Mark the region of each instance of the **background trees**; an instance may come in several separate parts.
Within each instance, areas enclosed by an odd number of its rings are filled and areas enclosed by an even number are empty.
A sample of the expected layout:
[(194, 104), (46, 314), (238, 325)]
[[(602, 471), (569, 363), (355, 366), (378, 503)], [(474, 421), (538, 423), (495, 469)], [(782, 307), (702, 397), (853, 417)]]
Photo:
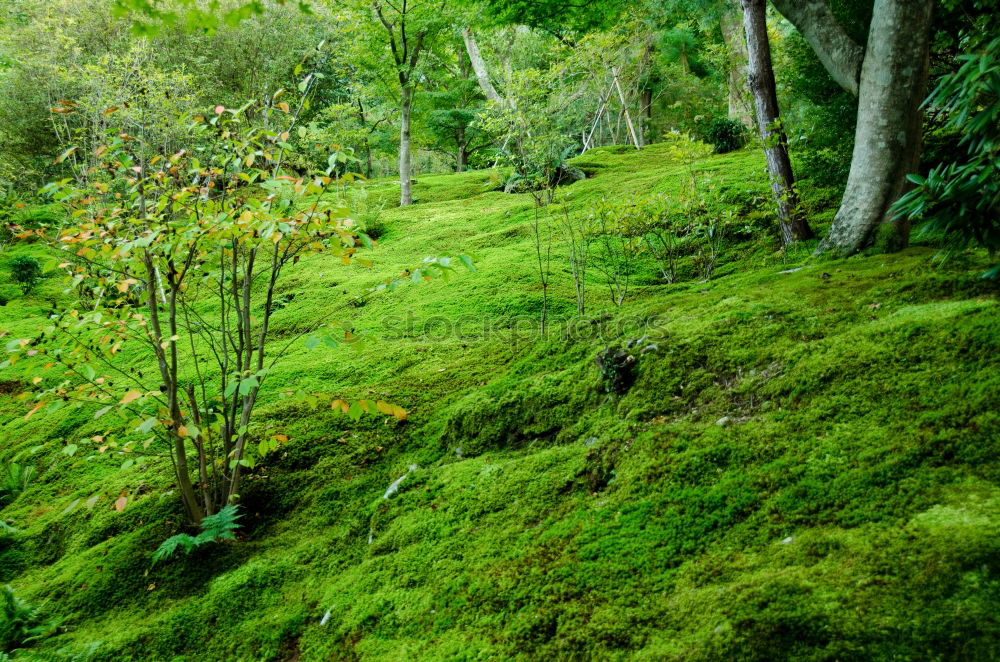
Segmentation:
[[(9, 92), (0, 102), (6, 136), (0, 162), (4, 188), (30, 190), (60, 172), (51, 159), (74, 132), (98, 131), (103, 120), (82, 110), (112, 106), (135, 91), (128, 61), (144, 57), (152, 86), (171, 91), (160, 96), (164, 115), (208, 102), (237, 106), (258, 91), (293, 86), (293, 70), (302, 53), (321, 43), (323, 56), (315, 61), (315, 103), (303, 109), (301, 130), (290, 138), (295, 143), (320, 140), (338, 145), (342, 169), (400, 177), (400, 205), (413, 202), (412, 174), (509, 163), (511, 154), (537, 135), (546, 135), (550, 160), (604, 144), (648, 144), (675, 130), (708, 140), (721, 116), (750, 123), (746, 46), (738, 1), (610, 0), (585, 6), (541, 0), (518, 2), (408, 0), (402, 3), (324, 2), (268, 7), (238, 2), (222, 11), (138, 0), (57, 0), (44, 7), (29, 0), (15, 0), (3, 10), (8, 29), (0, 41), (0, 73)], [(765, 20), (791, 163), (782, 169), (786, 202), (798, 193), (790, 178), (793, 164), (810, 196), (841, 197), (840, 211), (820, 246), (847, 254), (873, 245), (878, 227), (887, 228), (882, 248), (906, 245), (909, 222), (897, 220), (889, 208), (906, 188), (906, 174), (931, 168), (934, 154), (920, 163), (923, 126), (918, 110), (930, 82), (955, 69), (961, 34), (997, 7), (992, 0), (977, 0), (967, 7), (944, 1), (931, 15), (931, 5), (884, 0), (774, 0), (770, 5), (754, 4)], [(536, 97), (529, 108), (519, 108), (513, 96), (518, 85)], [(62, 99), (76, 104), (74, 114), (45, 114)], [(136, 16), (147, 44), (135, 44)], [(776, 216), (789, 216), (782, 202)]]

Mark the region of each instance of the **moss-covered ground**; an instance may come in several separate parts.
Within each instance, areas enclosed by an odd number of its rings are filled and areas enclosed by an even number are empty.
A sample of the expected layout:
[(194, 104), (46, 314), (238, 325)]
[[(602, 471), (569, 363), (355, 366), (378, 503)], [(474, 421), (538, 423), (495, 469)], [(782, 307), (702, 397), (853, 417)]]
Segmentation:
[[(94, 660), (993, 660), (1000, 654), (1000, 313), (995, 287), (979, 278), (987, 258), (974, 252), (937, 263), (932, 246), (832, 262), (809, 257), (810, 245), (786, 255), (767, 231), (733, 235), (712, 280), (694, 278), (691, 257), (681, 261), (682, 282), (665, 286), (646, 264), (621, 309), (612, 305), (599, 273), (591, 272), (587, 318), (579, 321), (563, 245), (555, 243), (547, 333), (538, 330), (543, 295), (536, 270), (532, 197), (496, 192), (496, 175), (475, 173), (418, 177), (416, 206), (384, 211), (385, 230), (368, 271), (319, 256), (305, 261), (280, 285), (287, 305), (274, 318), (278, 341), (366, 288), (434, 253), (469, 252), (478, 256), (478, 273), (404, 287), (347, 308), (336, 318), (370, 334), (365, 350), (295, 347), (273, 375), (256, 430), (282, 430), (291, 440), (256, 469), (244, 490), (241, 538), (153, 566), (151, 552), (184, 524), (165, 459), (147, 457), (123, 472), (120, 458), (93, 454), (90, 437), (107, 432), (108, 421), (71, 408), (25, 418), (27, 374), (0, 372), (0, 459), (32, 461), (40, 473), (2, 514), (18, 531), (0, 536), (0, 575), (20, 596), (63, 620), (61, 633), (15, 654), (15, 659), (71, 659), (89, 649)], [(750, 216), (768, 203), (762, 160), (751, 151), (678, 163), (669, 144), (643, 150), (599, 149), (576, 160), (591, 177), (561, 190), (577, 214), (600, 198), (683, 190), (693, 167), (718, 204)], [(349, 418), (276, 395), (285, 386), (358, 398), (374, 393), (411, 411), (407, 422)], [(31, 294), (0, 306), (0, 329), (25, 338), (66, 294), (52, 277)], [(624, 348), (633, 339), (635, 384), (624, 394), (608, 393), (593, 359), (607, 346)], [(367, 205), (394, 197), (391, 181), (369, 184)], [(817, 202), (811, 212), (821, 225), (831, 210)], [(112, 506), (121, 494), (129, 500), (122, 513)], [(390, 484), (405, 475), (396, 492), (383, 498)]]

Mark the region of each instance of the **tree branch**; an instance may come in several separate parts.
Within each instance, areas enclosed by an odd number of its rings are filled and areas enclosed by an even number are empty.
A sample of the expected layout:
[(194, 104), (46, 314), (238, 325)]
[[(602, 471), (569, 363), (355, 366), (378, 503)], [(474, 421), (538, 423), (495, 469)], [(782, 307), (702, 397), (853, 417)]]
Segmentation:
[(844, 89), (853, 95), (858, 97), (861, 67), (864, 57), (864, 49), (852, 39), (833, 15), (827, 0), (772, 0), (772, 4), (787, 20), (793, 24), (811, 46), (833, 79)]

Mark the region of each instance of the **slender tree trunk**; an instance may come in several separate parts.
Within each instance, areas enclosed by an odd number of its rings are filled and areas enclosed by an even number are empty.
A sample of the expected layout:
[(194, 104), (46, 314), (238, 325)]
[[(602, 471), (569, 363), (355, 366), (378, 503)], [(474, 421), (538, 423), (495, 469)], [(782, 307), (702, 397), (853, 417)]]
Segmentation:
[(401, 94), (401, 116), (399, 157), (400, 193), (400, 206), (407, 206), (412, 204), (411, 155), (411, 147), (410, 124), (413, 93), (408, 81), (402, 81)]
[[(933, 0), (876, 0), (874, 8), (867, 47), (860, 75), (858, 118), (850, 173), (842, 202), (829, 233), (818, 250), (831, 250), (841, 254), (853, 254), (871, 243), (880, 224), (893, 224), (888, 211), (904, 190), (906, 174), (912, 169), (920, 154), (922, 119), (920, 109), (927, 87), (930, 23)], [(906, 246), (909, 228), (906, 222), (894, 224), (885, 249), (895, 249)]]
[(464, 126), (460, 126), (457, 133), (456, 172), (464, 172), (467, 168), (468, 158), (466, 134), (466, 130)]
[(747, 69), (748, 55), (742, 17), (742, 10), (738, 0), (727, 0), (726, 5), (720, 17), (720, 28), (727, 51), (727, 65), (728, 117), (750, 127), (754, 126), (747, 87), (748, 74)]
[(642, 108), (640, 114), (643, 119), (643, 128), (641, 131), (641, 135), (644, 144), (655, 139), (653, 135), (652, 118), (653, 92), (651, 88), (647, 86), (642, 91), (641, 100)]
[(358, 111), (361, 128), (366, 132), (363, 141), (363, 146), (366, 156), (366, 178), (370, 179), (372, 176), (372, 156), (370, 143), (367, 130), (363, 104), (360, 98), (358, 100)]
[(614, 83), (616, 89), (622, 106), (622, 114), (626, 122), (627, 128), (632, 139), (633, 145), (638, 149), (642, 148), (639, 140), (628, 109), (628, 104), (621, 85), (617, 67), (612, 66), (611, 69), (613, 75)]
[(744, 14), (744, 23), (748, 52), (748, 82), (755, 104), (759, 133), (763, 143), (770, 183), (777, 208), (778, 218), (783, 243), (787, 244), (800, 240), (812, 238), (813, 234), (802, 213), (798, 198), (794, 188), (794, 179), (787, 148), (787, 138), (781, 124), (767, 30), (765, 0), (741, 0)]

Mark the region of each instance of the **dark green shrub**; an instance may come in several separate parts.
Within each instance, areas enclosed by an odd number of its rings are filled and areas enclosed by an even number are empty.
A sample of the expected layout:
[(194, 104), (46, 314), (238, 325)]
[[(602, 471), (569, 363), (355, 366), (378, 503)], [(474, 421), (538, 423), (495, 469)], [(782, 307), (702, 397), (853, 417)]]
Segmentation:
[[(921, 233), (942, 235), (950, 248), (958, 248), (977, 245), (987, 248), (993, 256), (1000, 248), (1000, 102), (1000, 38), (995, 38), (960, 57), (962, 64), (958, 70), (943, 77), (925, 104), (947, 117), (945, 128), (961, 134), (958, 148), (948, 160), (933, 167), (925, 177), (911, 173), (908, 178), (917, 186), (897, 202), (894, 209), (900, 215), (924, 223)], [(988, 277), (1000, 277), (1000, 265), (987, 272)]]
[(30, 256), (22, 255), (12, 259), (10, 263), (11, 276), (26, 296), (42, 278), (42, 271), (40, 262), (35, 258)]
[(722, 154), (734, 151), (744, 146), (747, 139), (747, 129), (741, 122), (721, 116), (712, 121), (706, 131), (707, 141), (713, 145), (715, 153)]

